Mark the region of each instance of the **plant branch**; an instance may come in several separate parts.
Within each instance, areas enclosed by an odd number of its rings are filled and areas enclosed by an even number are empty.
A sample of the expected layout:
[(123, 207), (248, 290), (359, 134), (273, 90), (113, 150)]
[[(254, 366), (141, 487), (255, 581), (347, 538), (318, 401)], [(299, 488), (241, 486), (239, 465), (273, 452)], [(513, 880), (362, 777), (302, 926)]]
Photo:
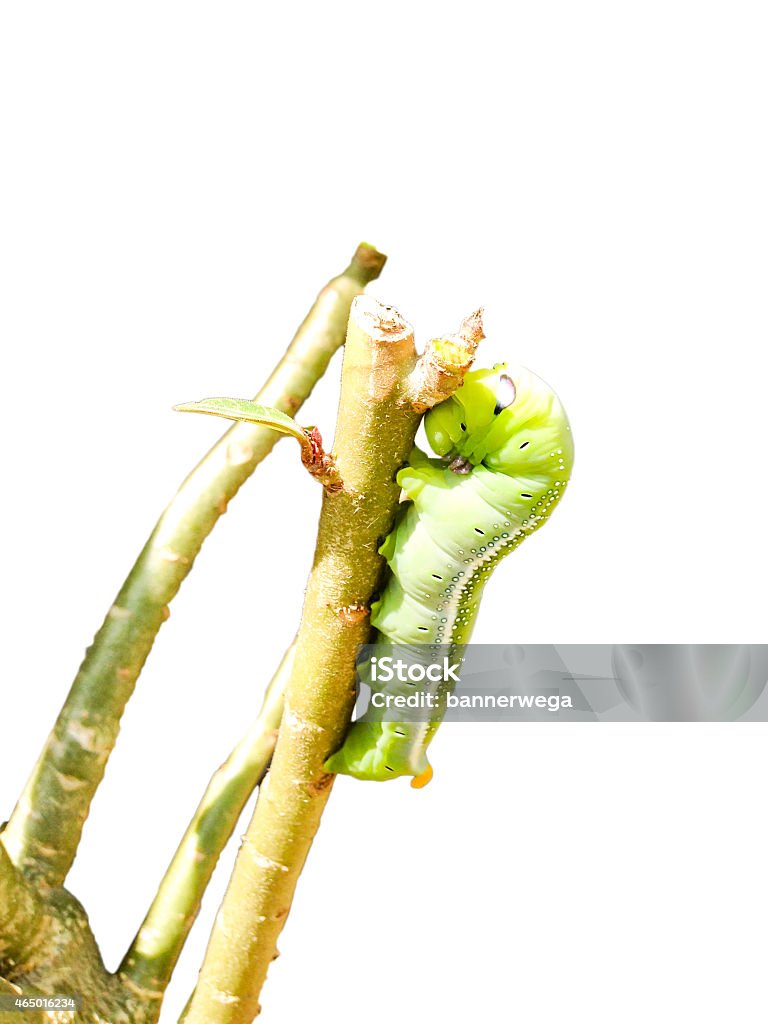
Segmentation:
[(41, 927), (44, 913), (42, 903), (13, 865), (0, 836), (0, 973), (26, 959)]
[(355, 699), (355, 652), (369, 634), (369, 607), (384, 566), (377, 547), (393, 525), (400, 490), (394, 476), (409, 454), (420, 418), (410, 401), (409, 382), (416, 365), (412, 331), (396, 311), (364, 296), (353, 303), (344, 357), (341, 396), (334, 453), (346, 489), (340, 494), (324, 496), (315, 555), (296, 644), (296, 655), (274, 757), (215, 924), (197, 985), (184, 1014), (185, 1024), (248, 1024), (259, 1011), (259, 995), (293, 898), (295, 887), (319, 823), (334, 778), (323, 767), (325, 759), (340, 745)]
[[(168, 615), (168, 605), (186, 577), (202, 545), (236, 492), (278, 440), (274, 431), (261, 426), (239, 423), (232, 427), (188, 477), (155, 528), (86, 655), (51, 734), (3, 835), (10, 858), (25, 874), (51, 887), (63, 882), (75, 856), (84, 823), (118, 733), (120, 719), (160, 627)], [(349, 267), (323, 289), (257, 400), (291, 414), (302, 405), (343, 340), (351, 302), (380, 271), (386, 258), (370, 246), (360, 245)]]
[(160, 885), (156, 897), (118, 971), (119, 976), (130, 986), (156, 994), (158, 1015), (161, 999), (201, 905), (203, 896), (220, 855), (231, 836), (247, 801), (266, 773), (274, 748), (283, 708), (285, 687), (292, 668), (295, 648), (292, 644), (286, 653), (266, 692), (261, 710), (256, 720), (226, 760), (214, 774)]
[(481, 308), (464, 320), (456, 334), (434, 339), (429, 342), (408, 382), (407, 391), (409, 399), (417, 411), (424, 412), (450, 396), (463, 381), (464, 376), (472, 364), (477, 347), (484, 337)]

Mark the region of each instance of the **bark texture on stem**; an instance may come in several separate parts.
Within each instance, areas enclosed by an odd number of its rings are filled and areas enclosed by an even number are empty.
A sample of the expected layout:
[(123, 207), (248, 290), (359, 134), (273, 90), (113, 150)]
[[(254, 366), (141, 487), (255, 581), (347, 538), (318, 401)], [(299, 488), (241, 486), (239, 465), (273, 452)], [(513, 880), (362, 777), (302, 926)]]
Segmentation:
[[(160, 627), (168, 615), (168, 604), (178, 591), (204, 541), (238, 490), (279, 438), (274, 431), (255, 425), (235, 424), (188, 477), (154, 529), (80, 667), (63, 708), (3, 835), (10, 858), (26, 875), (49, 887), (62, 884), (74, 859), (84, 823), (118, 733), (120, 719)], [(360, 245), (349, 267), (323, 289), (257, 400), (291, 414), (301, 406), (342, 342), (352, 299), (381, 271), (385, 257), (370, 246)]]
[(75, 898), (63, 889), (54, 889), (42, 896), (34, 894), (34, 930), (21, 936), (16, 956), (0, 955), (0, 991), (27, 998), (39, 996), (83, 995), (83, 1010), (73, 1014), (65, 1010), (60, 1017), (57, 1011), (0, 1014), (0, 1021), (35, 1021), (76, 1020), (85, 1024), (150, 1024), (144, 1012), (146, 1003), (133, 997), (117, 979), (106, 971), (83, 908)]
[[(412, 331), (395, 310), (364, 296), (354, 302), (347, 335), (334, 454), (346, 488), (341, 494), (324, 496), (314, 562), (310, 576), (283, 717), (271, 769), (260, 792), (254, 816), (242, 844), (230, 883), (216, 920), (197, 985), (183, 1017), (185, 1024), (248, 1024), (259, 1011), (259, 997), (269, 964), (276, 956), (276, 942), (290, 908), (296, 884), (313, 839), (334, 778), (322, 767), (328, 755), (340, 745), (355, 699), (355, 650), (369, 635), (369, 607), (384, 568), (378, 545), (392, 527), (400, 491), (394, 477), (410, 452), (420, 417), (412, 404), (409, 384), (416, 365)], [(447, 383), (444, 398), (457, 383)]]
[(0, 835), (0, 975), (26, 959), (33, 945), (43, 922), (43, 910), (42, 903), (31, 889), (28, 882), (20, 875), (12, 863)]

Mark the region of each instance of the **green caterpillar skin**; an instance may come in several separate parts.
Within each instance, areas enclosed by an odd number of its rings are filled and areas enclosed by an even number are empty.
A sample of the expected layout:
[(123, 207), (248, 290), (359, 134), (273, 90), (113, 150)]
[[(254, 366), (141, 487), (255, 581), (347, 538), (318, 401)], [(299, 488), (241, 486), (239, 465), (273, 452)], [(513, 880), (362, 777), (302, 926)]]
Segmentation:
[[(397, 478), (406, 498), (394, 529), (380, 548), (391, 570), (380, 599), (372, 605), (372, 624), (378, 632), (371, 642), (404, 645), (462, 645), (470, 639), (485, 581), (501, 559), (544, 523), (562, 496), (571, 473), (573, 446), (568, 420), (559, 399), (546, 383), (525, 368), (510, 370), (503, 364), (490, 369), (471, 372), (455, 395), (426, 414), (424, 423), (429, 443), (439, 458), (429, 458), (416, 447)], [(353, 723), (341, 748), (325, 764), (329, 771), (367, 780), (382, 781), (409, 774), (422, 784), (432, 776), (425, 752), (440, 719), (423, 723), (372, 721)], [(405, 693), (408, 687), (395, 681), (384, 688), (385, 693)]]

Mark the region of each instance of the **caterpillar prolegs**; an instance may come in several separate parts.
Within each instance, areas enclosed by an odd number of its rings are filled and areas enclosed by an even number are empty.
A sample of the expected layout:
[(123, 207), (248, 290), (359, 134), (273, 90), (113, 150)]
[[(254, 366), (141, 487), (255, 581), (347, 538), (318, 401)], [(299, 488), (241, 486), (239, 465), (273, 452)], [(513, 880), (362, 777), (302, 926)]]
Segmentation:
[[(573, 462), (573, 444), (567, 416), (557, 396), (546, 383), (525, 368), (513, 370), (504, 365), (470, 372), (456, 394), (427, 413), (423, 424), (436, 459), (415, 448), (397, 478), (405, 497), (395, 526), (380, 549), (388, 564), (388, 575), (380, 598), (372, 605), (371, 621), (377, 632), (371, 642), (402, 645), (463, 645), (470, 639), (485, 582), (499, 561), (545, 522), (564, 493)], [(432, 776), (426, 752), (441, 717), (428, 722), (398, 722), (375, 720), (369, 709), (365, 721), (353, 723), (342, 747), (325, 762), (329, 771), (378, 782), (404, 775), (415, 775), (414, 785), (423, 784)]]

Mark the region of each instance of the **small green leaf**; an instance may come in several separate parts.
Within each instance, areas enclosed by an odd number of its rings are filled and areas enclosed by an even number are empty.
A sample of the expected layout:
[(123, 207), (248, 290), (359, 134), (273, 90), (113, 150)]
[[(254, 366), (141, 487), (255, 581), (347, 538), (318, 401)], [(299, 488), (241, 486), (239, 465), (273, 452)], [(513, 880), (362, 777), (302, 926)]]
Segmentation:
[(249, 400), (226, 398), (210, 398), (197, 402), (185, 403), (174, 407), (176, 411), (200, 413), (217, 416), (233, 420), (248, 422), (265, 426), (294, 437), (305, 447), (309, 444), (307, 432), (292, 418), (278, 409), (264, 406)]

